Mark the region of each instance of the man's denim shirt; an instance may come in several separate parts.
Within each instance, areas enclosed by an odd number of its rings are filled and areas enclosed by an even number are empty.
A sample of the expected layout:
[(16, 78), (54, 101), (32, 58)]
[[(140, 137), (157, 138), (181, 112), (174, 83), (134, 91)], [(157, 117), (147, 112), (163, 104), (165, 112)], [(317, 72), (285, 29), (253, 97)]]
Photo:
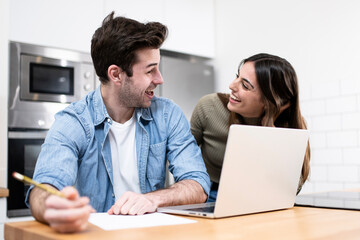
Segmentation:
[[(107, 211), (115, 202), (115, 197), (113, 189), (113, 172), (110, 145), (108, 135), (109, 129), (113, 121), (108, 114), (101, 95), (99, 86), (95, 91), (91, 92), (82, 100), (71, 104), (64, 110), (55, 115), (55, 121), (48, 133), (38, 158), (33, 179), (39, 182), (51, 184), (60, 190), (66, 186), (75, 186), (81, 196), (89, 196), (91, 205), (99, 212)], [(169, 170), (173, 175), (176, 182), (186, 179), (191, 179), (199, 182), (208, 196), (210, 188), (210, 180), (198, 146), (190, 131), (189, 123), (178, 106), (168, 99), (154, 97), (149, 108), (136, 108), (135, 112), (136, 122), (136, 149), (140, 188), (142, 193), (153, 191), (164, 187), (166, 175), (166, 160), (169, 160)], [(26, 199), (28, 205), (29, 189)]]

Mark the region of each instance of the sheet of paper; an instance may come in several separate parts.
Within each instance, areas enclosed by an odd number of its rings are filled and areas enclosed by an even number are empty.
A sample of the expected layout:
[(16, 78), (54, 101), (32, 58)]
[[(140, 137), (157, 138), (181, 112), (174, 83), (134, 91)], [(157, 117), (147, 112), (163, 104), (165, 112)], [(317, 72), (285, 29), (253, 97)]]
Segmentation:
[(92, 213), (89, 218), (89, 222), (105, 230), (111, 230), (133, 228), (137, 228), (158, 226), (173, 225), (182, 224), (195, 223), (196, 221), (180, 217), (162, 213), (154, 213), (142, 215), (135, 216), (125, 215), (110, 215), (106, 213)]

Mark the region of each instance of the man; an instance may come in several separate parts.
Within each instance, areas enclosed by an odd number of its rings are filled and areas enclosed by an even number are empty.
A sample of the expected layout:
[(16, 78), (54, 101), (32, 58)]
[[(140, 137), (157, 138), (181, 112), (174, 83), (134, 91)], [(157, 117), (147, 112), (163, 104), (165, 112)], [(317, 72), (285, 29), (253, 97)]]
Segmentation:
[[(47, 223), (58, 232), (72, 232), (85, 230), (90, 213), (96, 211), (102, 212), (106, 211), (110, 214), (125, 214), (136, 215), (154, 211), (161, 206), (200, 203), (206, 201), (209, 190), (210, 181), (198, 147), (190, 131), (189, 124), (179, 107), (167, 99), (154, 97), (154, 89), (164, 81), (159, 71), (160, 53), (159, 49), (167, 35), (167, 27), (159, 23), (151, 23), (143, 24), (133, 20), (121, 17), (114, 18), (114, 11), (104, 19), (102, 26), (93, 35), (91, 46), (91, 53), (95, 69), (102, 83), (98, 89), (90, 93), (82, 100), (74, 103), (56, 115), (56, 119), (47, 136), (35, 168), (34, 179), (62, 191), (66, 198), (51, 195), (37, 188), (31, 188), (27, 197), (34, 217), (39, 221)], [(176, 183), (168, 188), (164, 189), (167, 159)]]

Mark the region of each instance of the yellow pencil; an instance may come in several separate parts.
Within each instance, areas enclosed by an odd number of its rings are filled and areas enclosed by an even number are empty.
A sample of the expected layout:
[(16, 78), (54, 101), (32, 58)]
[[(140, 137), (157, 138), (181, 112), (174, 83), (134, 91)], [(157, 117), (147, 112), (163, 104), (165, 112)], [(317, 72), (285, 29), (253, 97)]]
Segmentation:
[(30, 178), (16, 172), (13, 172), (12, 176), (16, 179), (25, 183), (28, 183), (40, 188), (50, 193), (58, 196), (61, 197), (65, 198), (66, 196), (61, 192), (55, 189), (51, 188), (46, 185), (39, 183)]

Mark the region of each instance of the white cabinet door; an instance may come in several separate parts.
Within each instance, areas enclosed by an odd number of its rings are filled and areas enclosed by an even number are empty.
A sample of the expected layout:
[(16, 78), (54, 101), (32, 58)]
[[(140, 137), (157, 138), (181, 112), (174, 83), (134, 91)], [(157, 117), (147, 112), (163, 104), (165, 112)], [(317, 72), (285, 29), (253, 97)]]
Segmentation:
[(134, 19), (141, 22), (149, 22), (156, 21), (164, 23), (164, 8), (166, 0), (130, 0), (132, 1), (126, 0), (104, 0), (104, 17), (110, 13), (110, 12), (115, 11), (115, 16), (122, 16)]
[(162, 48), (168, 50), (197, 55), (210, 58), (214, 57), (214, 37), (214, 0), (134, 0), (130, 1), (126, 0), (104, 0), (105, 16), (114, 10), (115, 14), (131, 18), (141, 22), (154, 21), (158, 21), (168, 26), (169, 30), (169, 35)]
[(112, 11), (115, 11), (116, 17), (120, 15), (135, 19), (142, 22), (153, 21), (158, 21), (168, 26), (169, 30), (169, 36), (162, 48), (168, 50), (214, 58), (214, 0), (124, 0), (20, 0), (10, 0), (10, 40), (34, 44), (58, 47), (77, 50), (86, 52), (90, 52), (91, 38), (95, 30), (101, 25), (103, 18)]
[(100, 25), (103, 17), (102, 14), (103, 5), (102, 1), (96, 0), (42, 0), (10, 0), (10, 32), (9, 34), (10, 40), (42, 45), (58, 47), (77, 50), (86, 52), (90, 52), (91, 38), (94, 32)]
[(214, 7), (214, 0), (172, 0), (170, 1), (166, 1), (165, 10), (165, 20), (170, 30), (168, 39), (164, 45), (164, 49), (172, 50), (184, 53), (194, 54), (196, 55), (213, 58), (215, 56), (214, 33), (215, 24)]

